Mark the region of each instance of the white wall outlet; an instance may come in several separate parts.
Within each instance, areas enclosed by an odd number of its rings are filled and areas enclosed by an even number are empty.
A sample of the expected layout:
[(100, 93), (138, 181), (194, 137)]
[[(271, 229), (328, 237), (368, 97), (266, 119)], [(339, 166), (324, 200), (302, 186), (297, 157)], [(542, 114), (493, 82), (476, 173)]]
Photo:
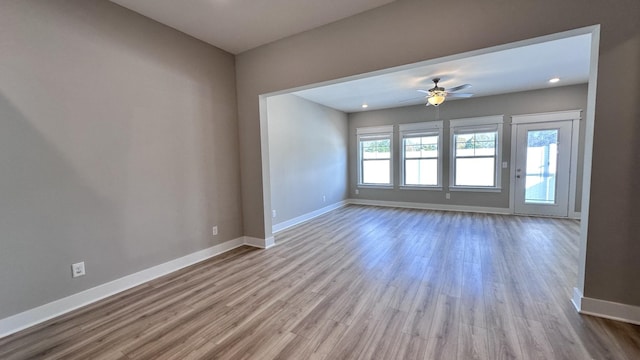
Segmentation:
[(213, 236), (219, 235), (218, 234), (218, 228), (217, 226), (213, 226), (212, 231)]
[(276, 210), (274, 210), (276, 209), (272, 210), (272, 218), (276, 218), (277, 214)]
[(502, 162), (502, 168), (508, 168), (508, 163), (509, 162), (506, 161)]
[(450, 193), (445, 193), (445, 197), (446, 199), (450, 199)]
[(322, 197), (322, 201), (325, 202), (326, 202), (326, 197), (324, 194)]
[(359, 189), (355, 189), (355, 195), (359, 195)]
[(85, 269), (85, 264), (84, 262), (80, 262), (71, 265), (72, 272), (72, 276), (73, 278), (83, 276), (86, 274)]

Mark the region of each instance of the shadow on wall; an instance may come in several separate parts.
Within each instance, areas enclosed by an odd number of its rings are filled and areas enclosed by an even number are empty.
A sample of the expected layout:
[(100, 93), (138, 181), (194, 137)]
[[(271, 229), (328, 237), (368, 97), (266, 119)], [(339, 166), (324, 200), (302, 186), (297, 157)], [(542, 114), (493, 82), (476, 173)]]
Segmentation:
[[(117, 225), (118, 219), (112, 205), (93, 191), (65, 158), (29, 121), (4, 95), (0, 95), (0, 288), (12, 291), (0, 291), (0, 318), (2, 318), (78, 291), (79, 287), (86, 284), (85, 279), (72, 283), (69, 264), (79, 261), (80, 254), (87, 254), (87, 239), (93, 239), (91, 246), (99, 246), (92, 253), (104, 254), (104, 259), (123, 256), (123, 251), (111, 241), (123, 237)], [(91, 259), (97, 266), (100, 258)], [(68, 283), (65, 290), (60, 279)]]

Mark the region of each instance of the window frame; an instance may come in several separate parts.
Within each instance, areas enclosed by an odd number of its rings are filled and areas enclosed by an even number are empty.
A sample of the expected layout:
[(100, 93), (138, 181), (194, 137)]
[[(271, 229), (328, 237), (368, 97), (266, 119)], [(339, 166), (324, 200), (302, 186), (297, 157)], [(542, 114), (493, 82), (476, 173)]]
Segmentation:
[[(442, 190), (443, 184), (442, 186), (443, 144), (443, 121), (434, 121), (430, 122), (425, 122), (405, 124), (399, 124), (400, 160), (400, 189), (417, 190)], [(406, 152), (405, 139), (410, 137), (433, 136), (438, 136), (437, 177), (437, 185), (406, 184), (406, 176), (405, 171), (406, 164), (405, 150)]]
[[(455, 191), (497, 192), (502, 192), (502, 151), (503, 133), (504, 115), (489, 116), (449, 120), (450, 141), (449, 191)], [(463, 134), (477, 133), (496, 132), (495, 148), (494, 179), (494, 186), (479, 186), (455, 185), (456, 167), (456, 135)]]
[[(356, 130), (357, 158), (357, 188), (363, 188), (392, 189), (394, 188), (394, 136), (393, 125), (387, 125), (385, 126), (380, 126), (357, 128)], [(363, 140), (386, 139), (387, 137), (390, 141), (390, 149), (389, 166), (390, 182), (386, 184), (363, 183), (363, 161), (361, 141)]]

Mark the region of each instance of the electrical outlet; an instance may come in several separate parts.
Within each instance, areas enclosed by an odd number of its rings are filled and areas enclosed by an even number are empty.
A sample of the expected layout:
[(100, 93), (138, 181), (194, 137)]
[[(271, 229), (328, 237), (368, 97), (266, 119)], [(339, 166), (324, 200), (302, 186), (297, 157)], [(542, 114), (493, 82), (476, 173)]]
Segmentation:
[(506, 161), (502, 162), (502, 168), (506, 168), (504, 169), (508, 168), (508, 163), (509, 162)]
[(219, 235), (218, 234), (218, 228), (217, 226), (213, 226), (212, 231), (213, 236)]
[(359, 189), (355, 189), (355, 195), (359, 195)]
[(322, 201), (325, 202), (326, 202), (326, 197), (324, 194), (322, 197)]
[(447, 200), (450, 199), (450, 193), (445, 193), (445, 197)]
[(72, 276), (73, 278), (83, 276), (86, 274), (85, 269), (85, 263), (83, 262), (79, 262), (81, 263), (76, 263), (71, 265), (72, 271)]
[(272, 217), (275, 218), (276, 218), (277, 215), (276, 210), (272, 210)]

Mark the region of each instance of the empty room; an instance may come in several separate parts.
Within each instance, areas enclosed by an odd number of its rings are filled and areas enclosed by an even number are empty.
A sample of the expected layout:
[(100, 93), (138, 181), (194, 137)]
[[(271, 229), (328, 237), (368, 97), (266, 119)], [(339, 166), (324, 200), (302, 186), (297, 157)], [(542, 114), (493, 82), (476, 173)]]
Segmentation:
[(640, 159), (635, 147), (640, 130), (637, 100), (640, 96), (640, 3), (634, 0), (602, 2), (564, 1), (482, 1), (352, 0), (337, 2), (274, 0), (258, 2), (211, 0), (4, 0), (0, 2), (0, 359), (640, 359), (640, 221)]

